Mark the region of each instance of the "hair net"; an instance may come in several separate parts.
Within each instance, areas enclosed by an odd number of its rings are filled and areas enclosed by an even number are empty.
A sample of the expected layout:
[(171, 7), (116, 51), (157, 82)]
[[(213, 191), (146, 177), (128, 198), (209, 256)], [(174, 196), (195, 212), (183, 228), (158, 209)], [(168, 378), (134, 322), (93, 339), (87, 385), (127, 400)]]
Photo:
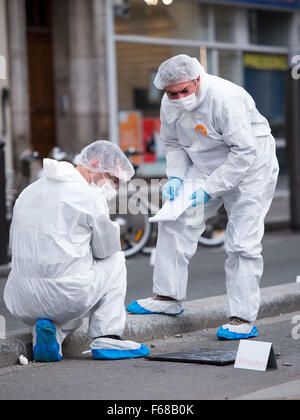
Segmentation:
[(103, 173), (107, 173), (120, 179), (120, 182), (129, 182), (135, 173), (133, 166), (119, 147), (109, 141), (99, 140), (85, 147), (75, 159), (75, 164), (82, 166), (93, 172)]
[(163, 89), (168, 86), (197, 79), (200, 74), (201, 70), (201, 64), (196, 58), (192, 58), (185, 54), (180, 54), (169, 59), (163, 62), (160, 66), (157, 74), (154, 81), (154, 84), (157, 89)]

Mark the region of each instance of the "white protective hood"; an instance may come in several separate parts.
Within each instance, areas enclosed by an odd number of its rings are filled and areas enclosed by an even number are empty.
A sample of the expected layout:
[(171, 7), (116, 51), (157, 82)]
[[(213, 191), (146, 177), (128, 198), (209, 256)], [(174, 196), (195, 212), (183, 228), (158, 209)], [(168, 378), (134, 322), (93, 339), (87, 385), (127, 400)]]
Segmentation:
[(49, 179), (66, 182), (80, 182), (87, 183), (87, 182), (71, 163), (65, 162), (59, 162), (52, 159), (47, 158), (43, 160), (43, 176)]

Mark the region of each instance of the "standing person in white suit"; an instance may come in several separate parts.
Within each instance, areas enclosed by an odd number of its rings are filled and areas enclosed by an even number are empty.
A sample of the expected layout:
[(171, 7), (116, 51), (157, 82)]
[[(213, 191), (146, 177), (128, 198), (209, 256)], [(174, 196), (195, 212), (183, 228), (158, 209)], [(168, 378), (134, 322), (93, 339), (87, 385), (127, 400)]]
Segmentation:
[(260, 281), (263, 271), (263, 264), (261, 243), (264, 232), (264, 220), (272, 201), (276, 186), (279, 170), (275, 142), (267, 120), (259, 113), (251, 96), (242, 88), (224, 79), (207, 74), (197, 59), (183, 54), (161, 63), (154, 83), (157, 88), (165, 90), (161, 106), (161, 139), (167, 150), (167, 171), (168, 181), (163, 190), (163, 195), (171, 201), (177, 196), (183, 184), (187, 182), (200, 182), (202, 186), (195, 191), (191, 198), (191, 207), (202, 206), (203, 211), (194, 213), (186, 212), (175, 222), (160, 222), (153, 281), (155, 297), (136, 301), (130, 304), (126, 310), (135, 313), (157, 313), (171, 315), (177, 315), (183, 312), (183, 301), (186, 297), (189, 261), (196, 251), (199, 237), (205, 229), (205, 222), (224, 204), (228, 217), (226, 240), (227, 259), (225, 265), (227, 293), (227, 313), (229, 322), (219, 328), (217, 334), (218, 338), (233, 339), (248, 338), (257, 335), (257, 328), (253, 323), (257, 318), (260, 302)]
[(126, 315), (124, 303), (126, 293), (127, 277), (124, 254), (120, 247), (120, 229), (118, 224), (109, 220), (108, 201), (116, 195), (120, 183), (128, 182), (134, 174), (133, 167), (121, 150), (109, 141), (97, 141), (84, 148), (77, 159), (76, 169), (72, 164), (48, 159), (44, 159), (44, 174), (43, 178), (27, 187), (21, 194), (15, 205), (10, 235), (10, 243), (12, 251), (12, 269), (4, 293), (5, 304), (11, 313), (33, 327), (33, 348), (34, 360), (40, 362), (51, 362), (60, 361), (62, 357), (62, 343), (67, 336), (81, 325), (83, 317), (90, 316), (89, 336), (92, 340), (91, 348), (94, 359), (118, 359), (140, 357), (147, 355), (150, 351), (146, 346), (130, 341), (120, 340), (125, 327)]

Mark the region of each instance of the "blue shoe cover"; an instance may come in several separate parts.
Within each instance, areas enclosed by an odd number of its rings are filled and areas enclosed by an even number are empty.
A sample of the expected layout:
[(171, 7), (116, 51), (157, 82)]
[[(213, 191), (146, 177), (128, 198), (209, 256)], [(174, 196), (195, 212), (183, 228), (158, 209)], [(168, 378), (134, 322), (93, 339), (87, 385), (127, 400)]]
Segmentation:
[[(183, 309), (176, 313), (169, 313), (161, 311), (152, 311), (142, 307), (138, 302), (139, 301), (135, 301), (133, 302), (126, 307), (127, 311), (134, 314), (158, 314), (172, 316), (176, 316), (182, 314), (184, 311), (184, 309)], [(163, 301), (153, 301), (155, 302), (159, 302), (161, 303)], [(151, 299), (146, 299), (149, 300)]]
[(234, 340), (238, 340), (245, 339), (253, 337), (257, 337), (258, 333), (257, 328), (258, 327), (254, 326), (253, 327), (249, 333), (239, 333), (231, 331), (228, 328), (224, 329), (222, 325), (217, 332), (217, 337), (221, 339)]
[(33, 357), (34, 361), (39, 362), (56, 362), (61, 360), (62, 356), (60, 353), (60, 346), (57, 341), (56, 334), (56, 328), (53, 322), (49, 320), (45, 319), (40, 319), (36, 324), (36, 344), (33, 350)]
[(128, 350), (106, 349), (96, 349), (92, 350), (92, 354), (94, 359), (97, 360), (110, 360), (127, 359), (143, 357), (147, 356), (150, 352), (149, 348), (142, 344), (141, 344), (140, 348), (132, 350)]
[(136, 314), (154, 314), (154, 312), (152, 312), (140, 306), (137, 301), (135, 301), (133, 302), (127, 306), (127, 311)]

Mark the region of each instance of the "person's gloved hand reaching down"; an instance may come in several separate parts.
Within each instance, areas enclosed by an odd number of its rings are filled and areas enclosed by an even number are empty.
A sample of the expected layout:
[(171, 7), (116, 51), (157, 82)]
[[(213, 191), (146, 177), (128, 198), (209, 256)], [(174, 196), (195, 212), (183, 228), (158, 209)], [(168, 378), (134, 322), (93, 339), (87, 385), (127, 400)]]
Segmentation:
[(191, 206), (190, 206), (191, 208), (195, 207), (199, 205), (205, 205), (211, 198), (211, 196), (202, 188), (200, 188), (194, 192), (190, 198), (190, 200), (193, 200)]

